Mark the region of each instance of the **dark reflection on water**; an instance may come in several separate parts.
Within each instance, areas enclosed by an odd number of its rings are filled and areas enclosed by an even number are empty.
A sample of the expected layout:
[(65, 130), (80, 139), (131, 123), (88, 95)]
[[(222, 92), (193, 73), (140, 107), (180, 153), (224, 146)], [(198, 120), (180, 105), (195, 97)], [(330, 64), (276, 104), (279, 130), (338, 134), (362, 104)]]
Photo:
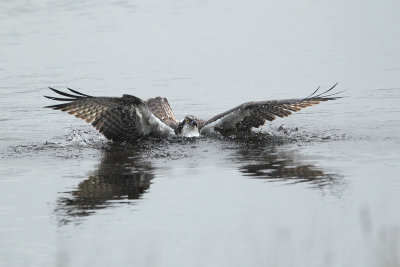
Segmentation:
[(77, 218), (87, 216), (93, 214), (96, 210), (106, 208), (118, 203), (120, 204), (133, 199), (139, 199), (146, 191), (150, 187), (151, 181), (154, 177), (153, 170), (151, 164), (142, 160), (140, 152), (121, 148), (112, 147), (105, 151), (102, 160), (94, 174), (90, 176), (79, 184), (75, 190), (69, 192), (65, 192), (66, 196), (60, 197), (57, 202), (56, 213), (61, 216), (60, 223), (67, 223)]
[(148, 142), (139, 147), (110, 146), (104, 150), (102, 159), (96, 171), (85, 180), (79, 183), (75, 190), (63, 193), (57, 202), (56, 213), (59, 217), (60, 224), (64, 224), (73, 221), (79, 224), (80, 218), (93, 214), (98, 210), (126, 203), (133, 203), (129, 200), (139, 199), (151, 185), (151, 181), (155, 176), (157, 161), (161, 158), (167, 166), (176, 164), (176, 160), (184, 160), (191, 158), (198, 160), (217, 155), (222, 161), (228, 161), (244, 176), (278, 182), (283, 181), (290, 184), (305, 183), (321, 189), (329, 188), (336, 192), (343, 190), (343, 179), (339, 174), (326, 173), (320, 167), (305, 163), (306, 159), (291, 146), (286, 146), (284, 140), (270, 137), (265, 139), (230, 140), (226, 139), (222, 140), (215, 139), (179, 140), (172, 142)]
[(306, 183), (314, 185), (315, 187), (322, 188), (332, 186), (342, 187), (344, 183), (342, 177), (338, 174), (324, 172), (322, 168), (309, 163), (305, 163), (306, 159), (293, 148), (286, 149), (281, 146), (264, 146), (257, 142), (250, 142), (244, 143), (237, 149), (235, 159), (240, 165), (237, 169), (246, 176), (258, 179), (264, 179), (270, 181), (283, 181), (291, 183), (289, 184)]

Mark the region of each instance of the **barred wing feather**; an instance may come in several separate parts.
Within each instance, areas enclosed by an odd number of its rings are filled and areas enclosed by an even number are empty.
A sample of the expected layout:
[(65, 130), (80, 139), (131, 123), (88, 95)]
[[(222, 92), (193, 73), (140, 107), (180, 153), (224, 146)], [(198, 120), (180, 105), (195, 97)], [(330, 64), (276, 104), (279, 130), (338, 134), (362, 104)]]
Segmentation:
[(306, 98), (277, 100), (263, 101), (245, 103), (218, 115), (203, 123), (201, 133), (205, 134), (216, 131), (223, 133), (223, 132), (231, 130), (247, 131), (254, 127), (256, 128), (264, 124), (267, 120), (272, 121), (277, 117), (286, 117), (306, 107), (315, 105), (323, 101), (335, 100), (341, 97), (335, 96), (342, 92), (333, 93), (329, 93), (337, 84), (334, 85), (323, 93), (317, 94), (319, 88)]
[(124, 95), (121, 97), (95, 97), (81, 93), (72, 89), (68, 88), (73, 94), (60, 91), (53, 88), (49, 88), (54, 92), (64, 97), (64, 98), (44, 96), (53, 100), (68, 102), (49, 106), (46, 107), (67, 112), (75, 117), (80, 118), (91, 124), (109, 140), (118, 141), (126, 141), (130, 142), (135, 141), (144, 136), (151, 135), (175, 135), (174, 130), (155, 116), (145, 103), (139, 98), (129, 95)]

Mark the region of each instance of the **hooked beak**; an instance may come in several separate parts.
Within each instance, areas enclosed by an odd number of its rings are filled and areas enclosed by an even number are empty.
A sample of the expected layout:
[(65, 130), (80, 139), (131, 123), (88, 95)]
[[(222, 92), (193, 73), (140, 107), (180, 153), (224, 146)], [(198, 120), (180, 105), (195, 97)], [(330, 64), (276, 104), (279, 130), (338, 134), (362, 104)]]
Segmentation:
[(189, 125), (194, 126), (198, 127), (197, 126), (197, 122), (193, 120), (189, 122)]

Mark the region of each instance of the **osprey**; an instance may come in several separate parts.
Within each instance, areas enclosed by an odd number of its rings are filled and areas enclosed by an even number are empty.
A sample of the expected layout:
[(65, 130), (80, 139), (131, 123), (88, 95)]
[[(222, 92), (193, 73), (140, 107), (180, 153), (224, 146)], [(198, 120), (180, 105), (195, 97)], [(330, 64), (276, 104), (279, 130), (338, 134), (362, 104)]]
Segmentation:
[(266, 120), (272, 121), (277, 117), (285, 117), (306, 107), (317, 104), (322, 101), (334, 100), (340, 98), (336, 96), (339, 92), (327, 94), (338, 84), (336, 84), (329, 89), (322, 93), (317, 94), (318, 89), (306, 98), (248, 102), (215, 116), (208, 120), (201, 120), (191, 115), (187, 115), (181, 122), (177, 120), (167, 99), (162, 97), (151, 98), (145, 101), (132, 95), (125, 94), (121, 97), (96, 97), (81, 93), (75, 90), (68, 88), (71, 93), (66, 93), (50, 87), (51, 90), (65, 98), (46, 96), (44, 97), (54, 100), (67, 102), (61, 104), (51, 105), (45, 107), (68, 112), (68, 113), (85, 120), (93, 126), (108, 139), (114, 141), (120, 141), (134, 142), (145, 136), (173, 136), (196, 137), (216, 133), (225, 134), (235, 132), (244, 132), (265, 124)]

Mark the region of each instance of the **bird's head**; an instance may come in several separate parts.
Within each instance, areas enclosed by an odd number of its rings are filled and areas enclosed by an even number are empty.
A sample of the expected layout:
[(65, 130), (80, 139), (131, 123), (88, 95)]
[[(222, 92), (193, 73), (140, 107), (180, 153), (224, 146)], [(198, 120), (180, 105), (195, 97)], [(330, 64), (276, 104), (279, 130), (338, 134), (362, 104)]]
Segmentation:
[(190, 115), (187, 115), (181, 123), (183, 123), (185, 125), (194, 126), (192, 127), (196, 126), (195, 127), (199, 126), (197, 124), (197, 120), (194, 116)]
[(200, 135), (199, 132), (197, 119), (195, 117), (191, 115), (187, 115), (179, 124), (178, 127), (178, 134), (182, 135), (186, 137), (195, 137)]

